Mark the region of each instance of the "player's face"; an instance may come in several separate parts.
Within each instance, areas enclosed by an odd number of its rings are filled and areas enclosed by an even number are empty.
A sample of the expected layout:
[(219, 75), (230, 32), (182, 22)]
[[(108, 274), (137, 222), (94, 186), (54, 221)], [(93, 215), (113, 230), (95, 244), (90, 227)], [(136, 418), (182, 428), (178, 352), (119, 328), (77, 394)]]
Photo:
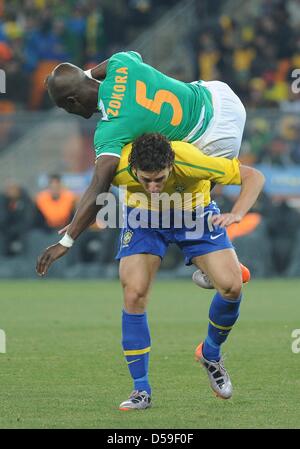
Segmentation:
[(69, 98), (63, 100), (58, 104), (57, 102), (57, 106), (64, 109), (66, 112), (80, 116), (88, 119), (89, 118), (93, 115), (93, 112), (86, 108), (86, 106), (78, 101), (77, 98), (73, 97), (67, 97)]
[(163, 170), (154, 172), (148, 172), (140, 170), (136, 170), (136, 175), (138, 180), (146, 191), (149, 193), (158, 193), (162, 192), (172, 169), (168, 167)]

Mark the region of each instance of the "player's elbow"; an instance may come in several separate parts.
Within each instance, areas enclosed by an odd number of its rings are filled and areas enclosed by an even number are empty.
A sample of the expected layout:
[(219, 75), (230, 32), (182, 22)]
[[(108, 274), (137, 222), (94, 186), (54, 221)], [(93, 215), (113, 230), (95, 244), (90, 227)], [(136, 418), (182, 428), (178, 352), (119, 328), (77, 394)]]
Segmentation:
[(256, 168), (245, 166), (242, 165), (240, 168), (241, 179), (241, 183), (244, 184), (248, 182), (252, 182), (250, 183), (254, 185), (259, 189), (260, 192), (263, 188), (265, 183), (265, 177), (262, 172), (256, 169)]
[(118, 157), (108, 155), (104, 155), (97, 158), (95, 168), (94, 175), (94, 179), (97, 184), (105, 184), (110, 185), (115, 174), (120, 160)]
[(254, 170), (254, 174), (256, 182), (256, 185), (260, 187), (260, 191), (262, 191), (263, 188), (265, 183), (265, 177), (262, 172), (256, 169), (252, 169)]

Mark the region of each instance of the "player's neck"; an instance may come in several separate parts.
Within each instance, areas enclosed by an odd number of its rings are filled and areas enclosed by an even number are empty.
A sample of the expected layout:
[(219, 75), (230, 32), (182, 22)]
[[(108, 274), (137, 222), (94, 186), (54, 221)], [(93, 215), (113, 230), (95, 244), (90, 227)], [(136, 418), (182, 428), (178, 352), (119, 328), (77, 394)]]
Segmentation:
[(88, 89), (89, 101), (91, 110), (93, 110), (93, 112), (97, 112), (98, 110), (97, 105), (98, 107), (98, 97), (99, 85), (102, 84), (98, 81), (93, 79), (89, 79)]

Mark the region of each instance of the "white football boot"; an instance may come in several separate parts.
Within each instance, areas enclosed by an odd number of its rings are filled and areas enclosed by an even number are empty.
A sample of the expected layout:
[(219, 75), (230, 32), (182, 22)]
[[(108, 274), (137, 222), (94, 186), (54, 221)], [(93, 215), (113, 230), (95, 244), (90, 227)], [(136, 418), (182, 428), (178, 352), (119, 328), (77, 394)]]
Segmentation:
[(120, 404), (119, 409), (120, 410), (124, 411), (133, 410), (143, 410), (148, 408), (151, 407), (151, 396), (145, 391), (139, 392), (141, 391), (134, 390), (131, 394), (129, 398)]
[(195, 355), (195, 360), (203, 365), (208, 375), (211, 387), (217, 396), (223, 399), (230, 399), (232, 395), (233, 390), (229, 375), (224, 366), (222, 358), (218, 361), (210, 361), (206, 359), (203, 355), (203, 342), (196, 348)]
[(203, 272), (199, 269), (193, 273), (192, 278), (192, 279), (195, 283), (197, 285), (200, 287), (207, 289), (214, 289), (214, 287), (211, 282), (208, 276)]

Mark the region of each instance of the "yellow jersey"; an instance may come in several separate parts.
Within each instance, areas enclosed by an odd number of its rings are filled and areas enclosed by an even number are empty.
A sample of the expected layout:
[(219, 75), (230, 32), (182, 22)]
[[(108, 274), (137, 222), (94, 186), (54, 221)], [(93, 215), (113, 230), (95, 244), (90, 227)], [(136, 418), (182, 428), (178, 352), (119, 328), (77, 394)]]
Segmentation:
[[(179, 141), (175, 141), (170, 143), (175, 154), (175, 159), (172, 170), (161, 193), (171, 195), (177, 194), (181, 198), (183, 210), (192, 210), (199, 206), (206, 207), (211, 201), (210, 192), (211, 186), (211, 182), (226, 185), (241, 185), (241, 179), (239, 166), (240, 164), (237, 158), (230, 160), (225, 158), (208, 156), (203, 153), (191, 144)], [(112, 182), (114, 186), (126, 188), (125, 202), (127, 206), (149, 209), (153, 209), (151, 198), (151, 194), (147, 193), (134, 174), (131, 170), (128, 159), (132, 148), (132, 143), (123, 147), (119, 164), (116, 173)]]

